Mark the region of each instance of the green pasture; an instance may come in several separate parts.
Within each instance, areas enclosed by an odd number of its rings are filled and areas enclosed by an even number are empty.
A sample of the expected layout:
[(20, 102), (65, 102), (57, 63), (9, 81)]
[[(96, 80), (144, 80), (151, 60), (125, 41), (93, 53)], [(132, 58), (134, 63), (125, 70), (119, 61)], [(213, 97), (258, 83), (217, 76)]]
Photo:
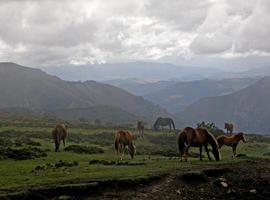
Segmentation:
[[(104, 150), (104, 153), (96, 154), (85, 154), (69, 152), (64, 151), (61, 143), (60, 152), (54, 152), (54, 145), (51, 136), (51, 127), (11, 126), (0, 126), (0, 138), (4, 138), (12, 141), (19, 140), (23, 140), (20, 138), (30, 138), (34, 141), (40, 143), (38, 147), (46, 152), (47, 156), (33, 159), (23, 160), (15, 160), (0, 157), (0, 195), (15, 190), (22, 190), (32, 187), (73, 183), (80, 183), (103, 179), (108, 179), (135, 178), (148, 176), (160, 173), (165, 173), (171, 170), (177, 170), (181, 171), (199, 168), (203, 165), (208, 166), (212, 166), (221, 165), (227, 163), (234, 163), (243, 161), (245, 159), (250, 159), (269, 158), (269, 156), (263, 154), (270, 152), (270, 137), (261, 137), (247, 136), (247, 143), (240, 143), (237, 149), (237, 154), (246, 154), (241, 158), (232, 158), (232, 150), (228, 147), (223, 147), (221, 151), (222, 160), (218, 162), (214, 161), (208, 161), (206, 154), (204, 153), (205, 157), (202, 162), (197, 158), (189, 158), (188, 162), (180, 162), (177, 156), (176, 134), (165, 132), (154, 132), (150, 130), (145, 130), (145, 139), (139, 138), (135, 141), (137, 154), (133, 160), (126, 154), (123, 162), (127, 162), (135, 165), (117, 165), (89, 164), (90, 160), (105, 160), (119, 162), (113, 148), (114, 138), (113, 133), (117, 128), (70, 127), (66, 146), (73, 145), (80, 145), (96, 147)], [(35, 170), (38, 166), (42, 167), (59, 162), (60, 160), (72, 163), (76, 161), (79, 165), (68, 167), (62, 167), (58, 168), (50, 167), (46, 167), (40, 170)], [(191, 148), (191, 152), (198, 153), (198, 148)], [(27, 145), (11, 147), (19, 149)], [(136, 133), (135, 129), (130, 130)]]

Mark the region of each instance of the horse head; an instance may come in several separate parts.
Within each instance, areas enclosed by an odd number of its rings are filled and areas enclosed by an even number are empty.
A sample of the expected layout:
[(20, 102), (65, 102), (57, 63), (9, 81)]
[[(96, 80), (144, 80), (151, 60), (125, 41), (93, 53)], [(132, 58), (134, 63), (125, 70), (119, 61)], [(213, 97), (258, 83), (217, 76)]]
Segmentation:
[(240, 132), (238, 135), (240, 140), (241, 140), (245, 143), (246, 143), (246, 139), (243, 132)]

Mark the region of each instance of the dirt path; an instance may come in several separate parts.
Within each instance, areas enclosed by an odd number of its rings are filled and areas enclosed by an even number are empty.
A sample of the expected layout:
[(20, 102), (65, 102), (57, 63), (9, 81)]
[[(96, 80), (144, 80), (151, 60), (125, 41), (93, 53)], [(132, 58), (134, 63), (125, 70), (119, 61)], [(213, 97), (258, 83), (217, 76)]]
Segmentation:
[(130, 188), (129, 190), (117, 191), (113, 191), (105, 193), (101, 196), (93, 198), (86, 198), (89, 199), (130, 199), (134, 200), (141, 199), (139, 200), (180, 199), (186, 200), (197, 199), (201, 200), (206, 199), (270, 199), (270, 165), (269, 160), (262, 160), (258, 161), (246, 161), (242, 163), (234, 165), (225, 165), (217, 168), (213, 167), (207, 167), (196, 171), (192, 171), (184, 173), (174, 171), (160, 180), (146, 186)]

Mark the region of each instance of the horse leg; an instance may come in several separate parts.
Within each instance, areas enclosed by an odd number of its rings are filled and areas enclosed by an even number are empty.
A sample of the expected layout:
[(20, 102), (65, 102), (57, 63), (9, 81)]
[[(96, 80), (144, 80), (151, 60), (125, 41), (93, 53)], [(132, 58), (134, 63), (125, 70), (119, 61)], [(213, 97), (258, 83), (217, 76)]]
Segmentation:
[(55, 142), (55, 152), (57, 152), (59, 148), (59, 144), (56, 140)]
[(65, 148), (65, 139), (63, 137), (63, 145)]
[(233, 152), (233, 157), (236, 157), (236, 146), (238, 145), (234, 145), (232, 146)]
[(189, 150), (189, 147), (191, 146), (188, 145), (185, 150), (185, 155), (184, 153), (185, 161), (186, 162), (187, 162), (187, 158)]
[(200, 153), (200, 161), (202, 161), (202, 146), (199, 147)]
[(183, 161), (183, 157), (185, 152), (185, 147), (183, 147), (182, 149), (181, 147), (180, 154), (180, 161), (182, 162)]
[(125, 146), (123, 146), (121, 147), (122, 153), (121, 160), (123, 160), (125, 150)]
[(209, 160), (213, 160), (212, 159), (210, 156), (209, 151), (207, 145), (203, 146), (205, 147), (205, 150), (207, 154)]

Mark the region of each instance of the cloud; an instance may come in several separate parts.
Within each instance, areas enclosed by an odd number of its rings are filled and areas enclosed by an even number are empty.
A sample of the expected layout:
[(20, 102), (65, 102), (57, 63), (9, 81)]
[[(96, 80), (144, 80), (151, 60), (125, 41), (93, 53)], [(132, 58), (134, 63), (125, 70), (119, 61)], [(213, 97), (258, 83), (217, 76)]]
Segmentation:
[(224, 59), (232, 59), (251, 56), (269, 56), (270, 48), (270, 4), (268, 0), (225, 0), (215, 1), (211, 0), (205, 1), (189, 0), (108, 0), (104, 1), (96, 0), (80, 0), (76, 1), (68, 0), (59, 1), (47, 0), (38, 1), (28, 0), (1, 0), (0, 5), (0, 61), (12, 61), (32, 66), (36, 66), (97, 63), (128, 60), (158, 60), (170, 57), (185, 59), (191, 59), (199, 55)]

